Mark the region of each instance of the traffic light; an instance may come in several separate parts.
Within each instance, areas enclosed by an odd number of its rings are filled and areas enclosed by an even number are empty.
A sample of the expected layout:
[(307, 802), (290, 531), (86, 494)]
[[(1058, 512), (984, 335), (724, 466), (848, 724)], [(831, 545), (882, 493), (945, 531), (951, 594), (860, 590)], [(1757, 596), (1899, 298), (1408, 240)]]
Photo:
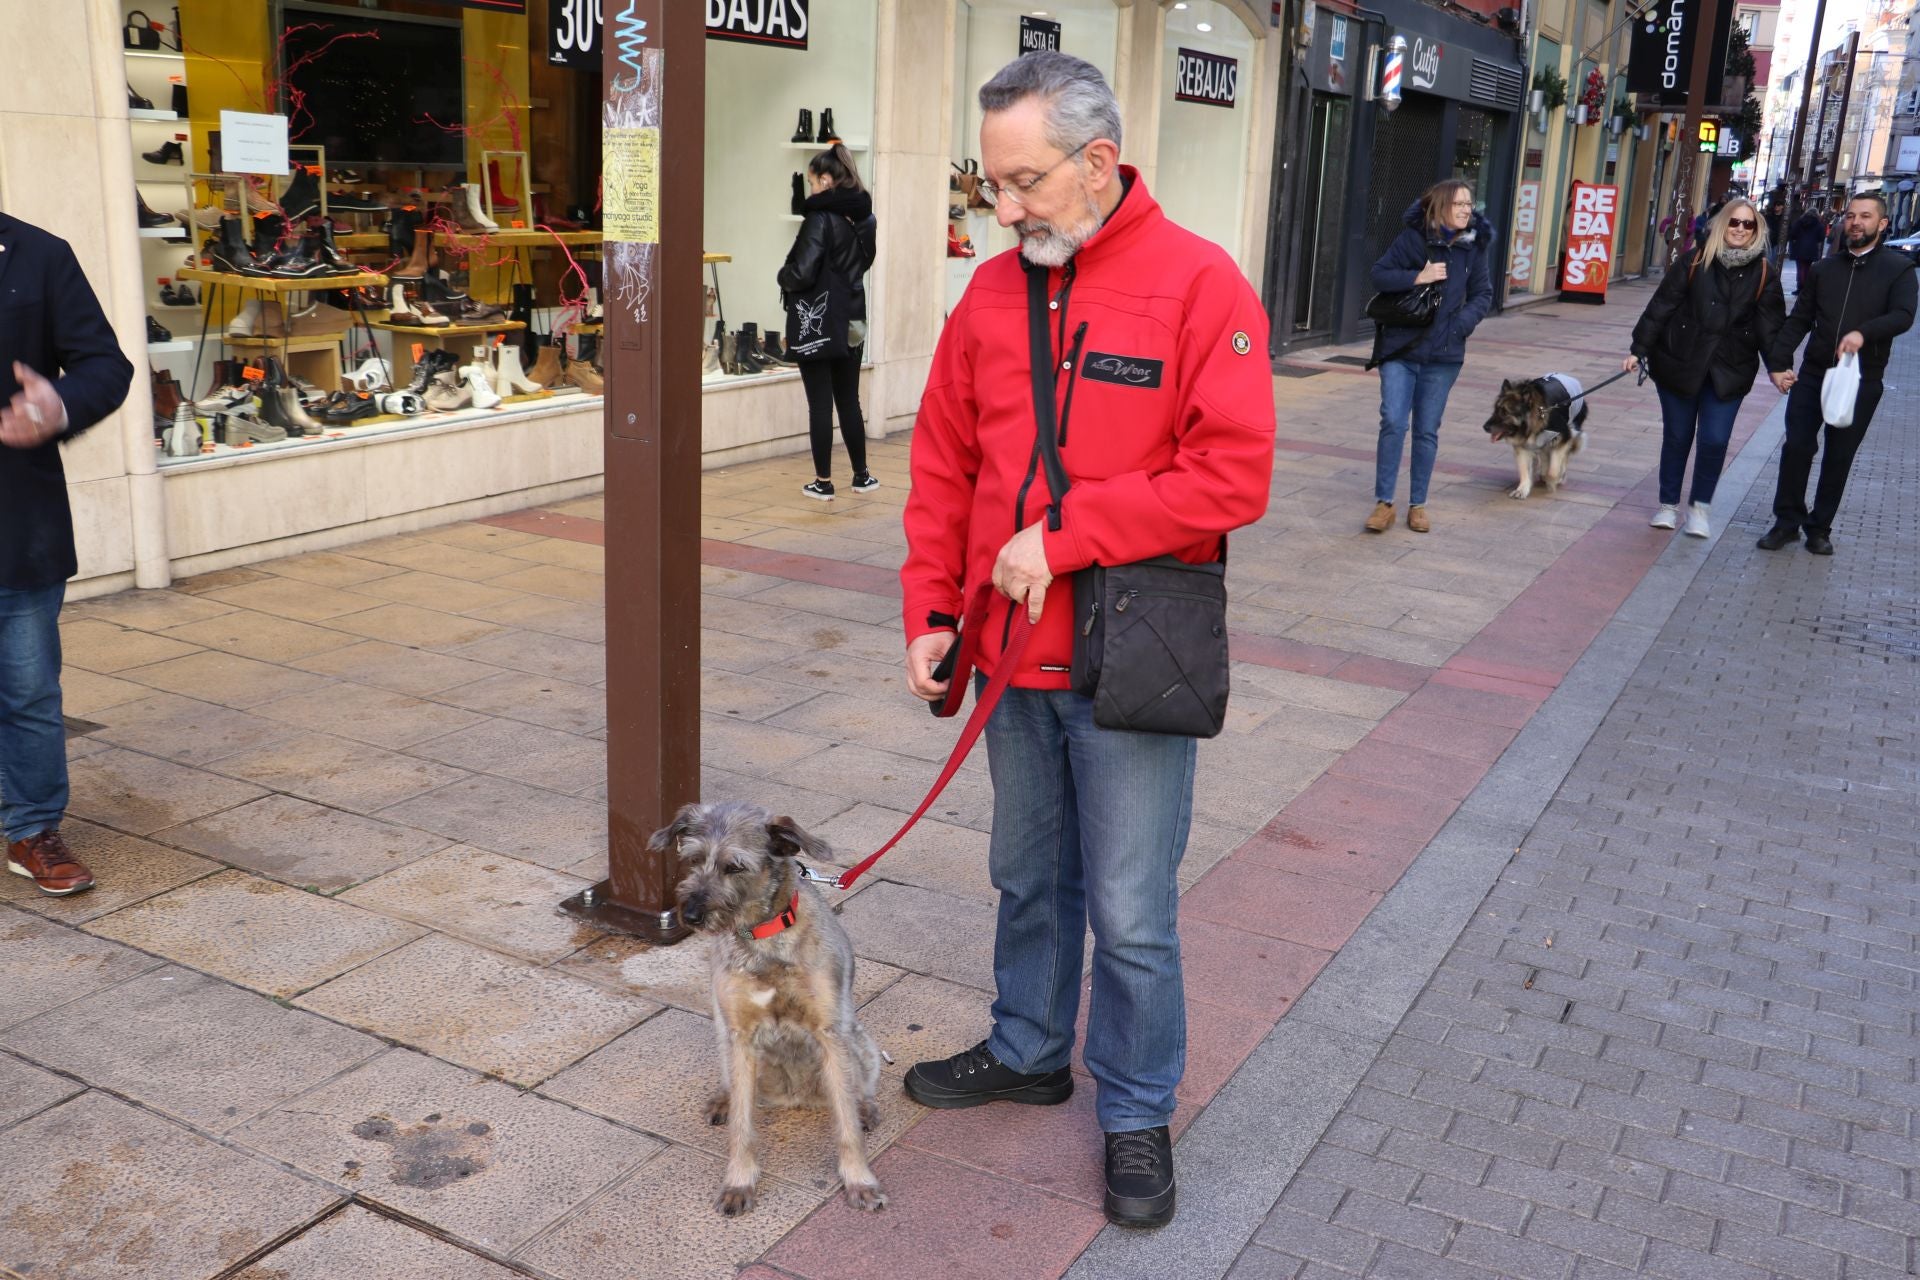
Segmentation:
[(1719, 146), (1720, 127), (1716, 121), (1702, 119), (1698, 124), (1698, 148), (1700, 152), (1712, 153), (1717, 151)]

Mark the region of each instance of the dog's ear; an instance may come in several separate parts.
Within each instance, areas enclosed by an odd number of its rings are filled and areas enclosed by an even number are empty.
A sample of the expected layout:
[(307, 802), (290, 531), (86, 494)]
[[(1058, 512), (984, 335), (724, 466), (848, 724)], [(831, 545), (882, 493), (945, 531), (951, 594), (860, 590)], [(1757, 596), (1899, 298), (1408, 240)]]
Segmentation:
[(678, 811), (670, 824), (654, 832), (648, 841), (647, 849), (658, 852), (677, 848), (684, 836), (696, 825), (699, 809), (698, 804), (686, 804)]
[(811, 857), (823, 858), (829, 855), (831, 849), (828, 844), (804, 830), (789, 816), (780, 816), (767, 823), (768, 848), (775, 857), (795, 857), (804, 854)]

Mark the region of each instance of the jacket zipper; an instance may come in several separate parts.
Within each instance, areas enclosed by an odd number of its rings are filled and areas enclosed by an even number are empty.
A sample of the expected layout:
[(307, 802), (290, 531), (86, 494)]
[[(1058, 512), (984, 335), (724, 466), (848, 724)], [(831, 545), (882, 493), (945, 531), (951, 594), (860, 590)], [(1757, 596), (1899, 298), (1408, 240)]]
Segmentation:
[(1077, 383), (1084, 341), (1088, 328), (1088, 322), (1082, 321), (1075, 331), (1071, 351), (1067, 360), (1069, 367), (1064, 406), (1061, 410), (1057, 443), (1063, 449), (1068, 442), (1068, 426), (1074, 390)]
[[(1013, 522), (1015, 535), (1023, 530), (1025, 505), (1039, 468), (1041, 452), (1040, 438), (1036, 429), (1033, 446), (1025, 476), (1017, 492)], [(1051, 300), (1059, 315), (1058, 327), (1060, 348), (1065, 348), (1065, 327), (1068, 299), (1074, 279), (1074, 264), (1070, 261), (1062, 270), (1062, 282), (1060, 290)], [(1010, 642), (1014, 610), (1010, 606), (1003, 622), (1002, 649)], [(1062, 439), (1064, 440), (1065, 423), (1063, 418), (1061, 424)], [(1074, 362), (1077, 370), (1078, 349), (1076, 345)], [(1086, 327), (1084, 322), (1080, 329), (1083, 335)], [(1071, 393), (1071, 379), (1069, 385), (1069, 405)]]

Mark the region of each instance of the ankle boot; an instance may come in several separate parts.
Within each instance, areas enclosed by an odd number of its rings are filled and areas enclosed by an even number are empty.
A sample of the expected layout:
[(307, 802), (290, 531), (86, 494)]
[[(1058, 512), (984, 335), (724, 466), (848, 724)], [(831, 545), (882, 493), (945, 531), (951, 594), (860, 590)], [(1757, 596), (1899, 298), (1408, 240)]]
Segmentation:
[(504, 342), (496, 350), (496, 387), (503, 394), (528, 394), (542, 391), (542, 386), (532, 381), (523, 370), (519, 346), (511, 342)]
[(171, 372), (152, 370), (150, 376), (154, 414), (157, 419), (171, 420), (183, 401), (179, 384)]
[(138, 225), (142, 228), (156, 228), (175, 224), (177, 220), (174, 215), (156, 212), (147, 205), (143, 197), (136, 188)]
[(320, 187), (312, 171), (304, 165), (296, 165), (288, 188), (281, 196), (279, 203), (283, 216), (290, 220), (302, 218), (319, 212), (320, 198)]
[(432, 231), (424, 226), (414, 227), (411, 233), (411, 243), (404, 261), (399, 263), (388, 272), (389, 279), (408, 280), (418, 280), (426, 275), (430, 267), (432, 255)]
[(515, 212), (520, 209), (520, 203), (515, 197), (508, 195), (501, 183), (499, 161), (495, 159), (488, 162), (488, 180), (492, 206), (496, 211)]
[(142, 153), (142, 158), (150, 163), (159, 165), (170, 164), (184, 164), (184, 154), (181, 144), (173, 139), (162, 143), (156, 150)]
[(737, 343), (735, 336), (730, 332), (722, 335), (719, 346), (720, 360), (722, 371), (729, 375), (738, 375), (746, 371), (739, 365)]
[(451, 184), (445, 189), (449, 198), (446, 208), (446, 216), (450, 217), (458, 229), (464, 233), (479, 234), (489, 229), (475, 215), (474, 210), (476, 206), (470, 202), (468, 188), (463, 184)]
[(813, 123), (811, 109), (801, 108), (798, 114), (797, 127), (790, 141), (797, 144), (804, 144), (813, 141)]
[(568, 365), (568, 374), (577, 386), (589, 394), (604, 395), (604, 377), (590, 365), (583, 362), (575, 362)]
[(712, 342), (703, 344), (702, 373), (703, 377), (711, 376), (722, 372), (719, 351), (719, 344)]
[(470, 394), (473, 408), (488, 409), (500, 405), (502, 398), (488, 379), (486, 366), (480, 362), (460, 367), (459, 376)]
[(417, 395), (424, 395), (442, 375), (450, 374), (459, 364), (458, 358), (451, 353), (443, 350), (434, 350), (425, 353), (421, 361), (415, 366), (410, 384), (406, 389)]
[(766, 363), (755, 353), (753, 341), (745, 329), (735, 334), (736, 359), (743, 372), (753, 374), (763, 373), (767, 367)]
[(526, 371), (526, 380), (539, 388), (551, 387), (561, 378), (562, 369), (557, 348), (551, 340), (534, 334), (537, 353), (533, 365)]
[(839, 141), (833, 120), (833, 112), (831, 108), (823, 109), (817, 141), (822, 144)]
[(469, 183), (464, 186), (464, 193), (468, 215), (479, 228), (488, 231), (499, 230), (498, 224), (488, 216), (483, 205), (478, 185)]
[(787, 358), (782, 348), (780, 335), (775, 328), (771, 327), (762, 333), (761, 354), (767, 359), (781, 365), (791, 365), (795, 363)]
[(803, 216), (805, 212), (805, 202), (807, 195), (805, 179), (801, 173), (795, 172), (792, 177), (791, 213), (796, 216)]

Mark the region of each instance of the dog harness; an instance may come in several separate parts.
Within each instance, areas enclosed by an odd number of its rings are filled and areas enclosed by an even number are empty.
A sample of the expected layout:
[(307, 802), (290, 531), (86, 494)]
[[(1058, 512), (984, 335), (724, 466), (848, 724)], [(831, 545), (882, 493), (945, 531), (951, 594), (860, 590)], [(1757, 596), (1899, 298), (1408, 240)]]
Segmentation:
[(779, 914), (751, 928), (749, 932), (753, 940), (764, 940), (774, 936), (795, 924), (799, 893), (797, 889), (787, 908)]
[(1548, 412), (1547, 425), (1534, 439), (1528, 442), (1528, 447), (1537, 451), (1552, 448), (1572, 440), (1577, 431), (1577, 425), (1585, 416), (1584, 391), (1578, 380), (1563, 373), (1550, 373), (1535, 380), (1533, 385), (1541, 391)]

